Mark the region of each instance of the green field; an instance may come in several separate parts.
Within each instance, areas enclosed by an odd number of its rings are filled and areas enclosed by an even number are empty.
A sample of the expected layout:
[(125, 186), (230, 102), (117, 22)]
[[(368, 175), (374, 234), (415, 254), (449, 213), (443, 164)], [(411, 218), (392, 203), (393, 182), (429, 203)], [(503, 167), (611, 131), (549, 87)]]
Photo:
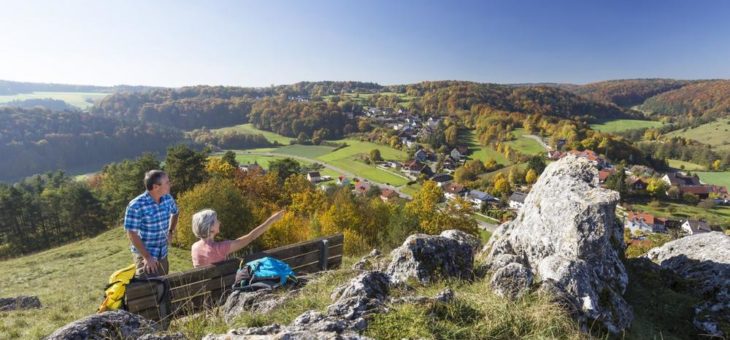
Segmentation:
[(297, 156), (309, 158), (316, 158), (322, 156), (331, 152), (335, 147), (316, 145), (302, 145), (296, 144), (279, 148), (274, 151), (279, 154), (284, 154)]
[[(269, 164), (271, 161), (284, 159), (288, 157), (284, 156), (276, 156), (256, 155), (241, 153), (236, 153), (236, 160), (242, 165), (256, 163), (262, 167), (263, 169), (268, 170)], [(323, 168), (325, 169), (319, 170), (320, 174), (330, 176), (334, 179), (341, 175), (333, 170), (327, 168)], [(297, 159), (296, 161), (304, 165), (309, 165), (313, 163)]]
[(275, 133), (258, 129), (251, 124), (244, 124), (212, 130), (214, 132), (236, 131), (237, 132), (251, 134), (262, 134), (265, 138), (271, 142), (277, 142), (285, 146), (290, 144), (291, 138)]
[(480, 145), (478, 138), (474, 130), (462, 130), (459, 137), (461, 143), (467, 145), (471, 153), (469, 156), (472, 159), (477, 159), (483, 162), (489, 159), (494, 159), (497, 163), (505, 165), (511, 164), (510, 162), (503, 154), (499, 153), (490, 146), (484, 146)]
[(693, 171), (698, 170), (707, 170), (704, 166), (694, 163), (679, 160), (671, 159), (667, 159), (668, 165), (673, 168), (677, 169)]
[(516, 139), (505, 143), (513, 148), (519, 152), (526, 155), (530, 155), (541, 154), (546, 151), (539, 142), (533, 139), (523, 136), (528, 133), (522, 128), (519, 128), (512, 131)]
[(102, 99), (110, 93), (82, 92), (33, 92), (31, 93), (27, 93), (12, 95), (6, 95), (0, 96), (0, 103), (7, 103), (15, 100), (38, 99), (44, 99), (49, 98), (58, 100), (62, 100), (71, 105), (78, 107), (82, 109), (86, 109), (93, 105), (95, 101)]
[[(59, 327), (85, 316), (94, 314), (102, 300), (104, 288), (111, 273), (132, 263), (131, 255), (122, 226), (103, 233), (99, 236), (20, 258), (0, 262), (0, 291), (3, 298), (21, 295), (34, 295), (39, 297), (44, 308), (21, 311), (0, 312), (0, 339), (38, 339), (46, 336)], [(192, 266), (190, 251), (172, 247), (169, 254), (170, 266), (173, 271), (189, 270)]]
[(360, 155), (369, 153), (371, 149), (380, 149), (382, 159), (404, 161), (408, 155), (405, 152), (391, 148), (392, 147), (351, 139), (335, 140), (334, 142), (339, 143), (345, 142), (349, 145), (332, 152), (315, 158), (324, 162), (372, 181), (382, 183), (386, 183), (397, 186), (407, 183), (407, 178), (378, 168), (372, 165), (367, 165), (359, 159)]
[(667, 137), (682, 137), (695, 140), (704, 144), (711, 145), (715, 151), (730, 151), (730, 117), (701, 125), (696, 128), (677, 130), (667, 134)]
[(706, 220), (713, 225), (721, 225), (726, 229), (730, 228), (730, 207), (726, 206), (717, 206), (712, 209), (705, 209), (695, 206), (670, 202), (661, 202), (658, 207), (652, 207), (651, 205), (643, 203), (639, 204), (632, 204), (634, 209), (648, 212), (656, 215), (660, 217), (673, 217), (676, 219), (697, 219), (701, 218)]
[(730, 171), (723, 172), (694, 172), (694, 174), (697, 174), (700, 178), (702, 182), (716, 185), (725, 186), (730, 190)]
[(623, 119), (617, 119), (594, 124), (590, 124), (591, 129), (603, 132), (611, 133), (643, 128), (654, 128), (659, 127), (663, 125), (663, 123), (656, 121), (641, 120)]

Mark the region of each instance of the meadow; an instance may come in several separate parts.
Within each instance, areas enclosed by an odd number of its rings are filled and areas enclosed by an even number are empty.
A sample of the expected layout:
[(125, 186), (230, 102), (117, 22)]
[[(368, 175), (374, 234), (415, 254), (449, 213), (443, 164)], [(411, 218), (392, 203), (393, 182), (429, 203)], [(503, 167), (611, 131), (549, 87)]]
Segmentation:
[(12, 95), (4, 95), (0, 96), (0, 103), (7, 103), (15, 100), (38, 99), (44, 99), (49, 98), (58, 100), (62, 100), (69, 104), (85, 110), (94, 105), (94, 102), (103, 98), (110, 93), (84, 92), (33, 92), (31, 93), (27, 93)]
[(660, 217), (673, 217), (679, 219), (703, 219), (712, 225), (719, 225), (726, 229), (730, 228), (730, 206), (717, 206), (711, 209), (705, 209), (700, 207), (672, 202), (662, 201), (657, 203), (631, 203), (634, 209), (648, 212)]
[(700, 177), (701, 181), (705, 183), (717, 185), (724, 186), (730, 189), (730, 171), (720, 172), (699, 172), (693, 172)]
[(512, 132), (516, 139), (515, 140), (506, 142), (505, 144), (509, 145), (516, 150), (521, 153), (527, 155), (543, 154), (542, 153), (547, 152), (540, 143), (533, 139), (525, 136), (528, 133), (523, 128), (519, 128), (512, 131)]
[(715, 151), (730, 151), (730, 117), (701, 125), (695, 128), (677, 130), (667, 134), (667, 137), (682, 137), (695, 140), (704, 144), (711, 145)]
[(663, 123), (656, 121), (643, 120), (623, 119), (618, 119), (616, 120), (611, 120), (593, 124), (590, 125), (591, 129), (596, 130), (602, 132), (612, 133), (619, 132), (636, 129), (647, 128), (654, 128), (661, 127)]
[(255, 128), (252, 124), (248, 123), (234, 126), (211, 130), (213, 132), (217, 132), (234, 131), (242, 133), (253, 134), (259, 134), (263, 135), (266, 139), (273, 143), (273, 142), (277, 142), (280, 144), (285, 146), (290, 144), (291, 138), (275, 133)]
[(690, 162), (673, 159), (667, 159), (667, 162), (670, 167), (675, 169), (684, 170), (694, 171), (699, 170), (706, 170), (705, 166), (698, 164)]
[[(127, 240), (121, 225), (92, 238), (83, 240), (45, 251), (15, 259), (2, 261), (0, 267), (0, 291), (3, 297), (22, 295), (38, 295), (43, 308), (22, 311), (0, 312), (0, 339), (37, 339), (46, 336), (59, 327), (67, 323), (94, 313), (103, 299), (104, 289), (111, 273), (132, 263), (132, 259)], [(175, 272), (193, 268), (189, 250), (172, 248), (169, 254), (170, 266)]]
[(512, 164), (503, 154), (499, 153), (490, 146), (484, 146), (480, 144), (477, 136), (474, 130), (461, 130), (459, 138), (461, 143), (468, 146), (470, 153), (469, 157), (472, 159), (477, 159), (483, 162), (490, 159), (495, 161), (500, 164), (507, 165)]

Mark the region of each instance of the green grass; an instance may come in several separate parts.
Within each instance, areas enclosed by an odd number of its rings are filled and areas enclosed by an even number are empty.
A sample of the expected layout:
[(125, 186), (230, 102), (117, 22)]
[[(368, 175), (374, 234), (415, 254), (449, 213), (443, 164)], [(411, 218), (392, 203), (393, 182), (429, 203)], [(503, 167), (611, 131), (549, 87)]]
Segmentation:
[(511, 164), (510, 162), (503, 154), (499, 153), (490, 146), (486, 146), (480, 145), (478, 138), (474, 130), (461, 130), (459, 138), (461, 144), (467, 145), (471, 153), (469, 156), (472, 159), (477, 159), (483, 162), (489, 159), (495, 160), (497, 163), (505, 165)]
[(679, 160), (673, 159), (667, 159), (668, 165), (673, 168), (678, 169), (693, 171), (700, 170), (707, 170), (704, 166), (694, 163)]
[(408, 179), (385, 170), (379, 169), (375, 166), (366, 164), (359, 159), (361, 154), (369, 154), (370, 150), (375, 149), (379, 149), (381, 153), (382, 159), (403, 161), (408, 156), (405, 152), (391, 148), (392, 147), (351, 139), (333, 141), (339, 143), (345, 142), (349, 145), (333, 152), (322, 155), (316, 158), (317, 159), (363, 178), (376, 182), (383, 183), (388, 183), (392, 185), (399, 186), (407, 183)]
[(695, 128), (677, 130), (667, 134), (667, 137), (682, 137), (695, 140), (704, 144), (711, 145), (715, 151), (730, 151), (730, 118), (725, 118), (701, 125)]
[(277, 160), (285, 159), (287, 156), (274, 156), (256, 155), (236, 153), (236, 159), (241, 165), (250, 164), (256, 163), (265, 169), (268, 169), (270, 162)]
[[(446, 339), (518, 339), (531, 338), (535, 339), (550, 338), (581, 339), (586, 337), (580, 331), (578, 326), (558, 305), (551, 302), (546, 295), (530, 294), (514, 302), (503, 299), (493, 294), (487, 278), (470, 283), (454, 281), (443, 281), (427, 286), (417, 287), (411, 294), (431, 297), (447, 287), (455, 290), (455, 299), (449, 303), (402, 304), (392, 306), (388, 312), (375, 315), (364, 335), (377, 339), (401, 339), (405, 338)], [(390, 295), (398, 295), (404, 293), (394, 288)]]
[(6, 95), (0, 96), (0, 103), (7, 103), (15, 100), (38, 99), (44, 99), (49, 98), (58, 100), (62, 100), (71, 105), (84, 109), (91, 107), (95, 102), (110, 94), (108, 93), (86, 92), (34, 92), (30, 93), (26, 93), (13, 95)]
[(700, 178), (702, 182), (716, 185), (725, 186), (730, 190), (730, 171), (723, 172), (694, 172), (694, 174), (697, 174)]
[(505, 144), (509, 145), (516, 150), (521, 153), (527, 155), (543, 154), (546, 151), (539, 142), (533, 139), (523, 136), (528, 133), (522, 128), (518, 128), (512, 132), (516, 139), (513, 141), (506, 142)]
[(412, 196), (420, 190), (422, 186), (420, 183), (416, 183), (408, 185), (407, 185), (399, 189), (402, 191), (402, 192), (411, 196)]
[(623, 119), (617, 119), (594, 124), (590, 124), (591, 129), (603, 132), (611, 133), (643, 128), (654, 128), (661, 127), (663, 123), (656, 121), (641, 120)]
[(278, 148), (274, 152), (281, 154), (285, 154), (303, 157), (310, 158), (316, 158), (322, 156), (331, 152), (335, 147), (316, 145), (302, 145), (296, 144)]
[(228, 127), (212, 130), (214, 132), (236, 131), (237, 132), (251, 134), (262, 134), (265, 138), (271, 142), (277, 142), (283, 145), (289, 145), (292, 138), (287, 137), (279, 134), (255, 128), (251, 123), (245, 124)]
[(713, 225), (720, 225), (727, 229), (730, 225), (730, 207), (726, 206), (717, 206), (711, 209), (705, 209), (700, 207), (672, 202), (662, 201), (657, 207), (653, 204), (645, 203), (630, 203), (635, 210), (645, 211), (656, 215), (660, 217), (673, 217), (676, 219), (691, 219), (703, 218)]
[[(94, 313), (102, 300), (103, 292), (110, 274), (116, 270), (132, 263), (131, 255), (126, 237), (120, 226), (90, 239), (83, 240), (49, 250), (15, 259), (0, 261), (0, 291), (3, 298), (21, 295), (37, 295), (44, 308), (21, 311), (0, 312), (0, 339), (20, 338), (25, 339), (36, 339), (46, 336), (56, 329), (70, 322)], [(188, 270), (192, 267), (189, 250), (171, 248), (169, 255), (171, 270), (176, 271)]]

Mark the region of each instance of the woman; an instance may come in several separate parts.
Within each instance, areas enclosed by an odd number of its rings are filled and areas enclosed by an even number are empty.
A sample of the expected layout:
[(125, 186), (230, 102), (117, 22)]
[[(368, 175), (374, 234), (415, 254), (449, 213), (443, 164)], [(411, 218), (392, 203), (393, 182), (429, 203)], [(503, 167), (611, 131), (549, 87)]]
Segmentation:
[(193, 244), (191, 252), (194, 267), (199, 267), (225, 260), (229, 254), (237, 251), (246, 246), (256, 239), (273, 225), (277, 221), (283, 216), (284, 210), (275, 213), (264, 222), (249, 233), (235, 240), (228, 240), (217, 242), (214, 240), (216, 235), (220, 232), (220, 222), (218, 221), (216, 211), (209, 209), (205, 209), (194, 214), (192, 220), (192, 228), (193, 232), (200, 240)]

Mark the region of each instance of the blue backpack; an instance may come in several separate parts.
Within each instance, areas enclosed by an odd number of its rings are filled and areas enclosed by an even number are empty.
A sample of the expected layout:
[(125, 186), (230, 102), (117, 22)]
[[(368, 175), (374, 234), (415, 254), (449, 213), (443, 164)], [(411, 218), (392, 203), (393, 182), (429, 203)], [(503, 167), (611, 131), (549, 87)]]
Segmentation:
[(252, 291), (262, 289), (266, 289), (270, 290), (290, 284), (295, 285), (298, 281), (294, 272), (286, 262), (270, 257), (264, 257), (244, 264), (242, 260), (236, 275), (235, 281), (232, 287), (235, 290)]

